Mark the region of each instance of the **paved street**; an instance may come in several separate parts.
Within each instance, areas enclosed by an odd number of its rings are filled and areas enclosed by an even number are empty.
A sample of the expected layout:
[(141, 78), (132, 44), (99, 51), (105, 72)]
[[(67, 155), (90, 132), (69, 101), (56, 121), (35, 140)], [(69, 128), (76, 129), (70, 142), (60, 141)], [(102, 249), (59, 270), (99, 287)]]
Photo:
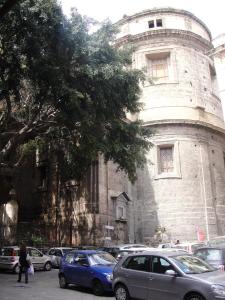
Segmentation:
[(83, 289), (75, 287), (71, 287), (67, 289), (60, 289), (58, 283), (58, 270), (54, 269), (52, 271), (48, 272), (39, 271), (35, 272), (35, 275), (29, 278), (30, 280), (28, 284), (24, 284), (24, 276), (22, 279), (23, 283), (17, 283), (17, 275), (9, 273), (0, 272), (0, 300), (30, 300), (34, 299), (41, 300), (69, 300), (73, 299), (78, 300), (114, 300), (113, 295), (105, 295), (101, 297), (98, 297), (92, 294), (90, 290)]

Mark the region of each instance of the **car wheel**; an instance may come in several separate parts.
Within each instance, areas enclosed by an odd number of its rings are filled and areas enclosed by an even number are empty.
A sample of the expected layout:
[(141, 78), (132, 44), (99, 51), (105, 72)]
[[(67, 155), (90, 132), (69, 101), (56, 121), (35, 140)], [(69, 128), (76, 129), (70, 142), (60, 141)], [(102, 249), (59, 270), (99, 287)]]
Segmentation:
[(67, 285), (66, 279), (64, 275), (60, 275), (59, 278), (59, 284), (60, 288), (64, 288), (63, 289), (67, 288), (68, 284)]
[(44, 266), (44, 270), (46, 271), (50, 271), (52, 268), (52, 264), (50, 262), (46, 262)]
[(205, 300), (205, 298), (199, 294), (197, 293), (192, 293), (188, 295), (185, 299), (186, 300)]
[(104, 291), (104, 288), (101, 282), (101, 281), (96, 279), (96, 280), (93, 281), (93, 287), (92, 287), (94, 295), (99, 296), (103, 295)]
[(18, 274), (20, 270), (18, 263), (13, 269), (13, 273)]
[(129, 300), (130, 298), (130, 297), (129, 293), (127, 289), (124, 285), (121, 284), (117, 284), (119, 285), (116, 285), (115, 290), (115, 296), (116, 300)]

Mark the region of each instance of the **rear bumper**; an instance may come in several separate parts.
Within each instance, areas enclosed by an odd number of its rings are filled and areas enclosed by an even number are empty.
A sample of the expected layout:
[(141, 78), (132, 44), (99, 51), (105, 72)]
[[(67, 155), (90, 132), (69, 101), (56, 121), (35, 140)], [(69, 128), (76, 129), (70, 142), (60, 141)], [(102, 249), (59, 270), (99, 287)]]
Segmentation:
[(5, 270), (13, 270), (17, 263), (4, 263), (0, 262), (0, 269)]

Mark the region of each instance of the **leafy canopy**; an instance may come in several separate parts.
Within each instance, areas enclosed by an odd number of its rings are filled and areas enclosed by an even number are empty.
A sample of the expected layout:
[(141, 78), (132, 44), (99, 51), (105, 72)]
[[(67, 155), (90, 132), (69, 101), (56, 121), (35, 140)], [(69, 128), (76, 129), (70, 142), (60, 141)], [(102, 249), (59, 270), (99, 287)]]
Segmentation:
[[(70, 19), (66, 18), (56, 0), (28, 0), (20, 2), (0, 20), (0, 91), (0, 165), (18, 168), (24, 161), (30, 151), (43, 144), (50, 144), (51, 152), (59, 155), (70, 178), (81, 179), (91, 162), (97, 158), (100, 153), (104, 156), (106, 161), (111, 160), (117, 164), (121, 170), (125, 171), (133, 182), (136, 178), (136, 168), (142, 166), (145, 161), (145, 154), (151, 145), (148, 141), (151, 133), (140, 121), (131, 122), (126, 117), (128, 113), (137, 114), (141, 108), (139, 101), (140, 91), (140, 81), (144, 79), (141, 71), (131, 69), (131, 53), (125, 49), (118, 49), (113, 46), (116, 31), (112, 24), (105, 22), (97, 32), (90, 34), (89, 29), (92, 24), (92, 20), (81, 16), (75, 9)], [(0, 0), (0, 6), (5, 1)]]

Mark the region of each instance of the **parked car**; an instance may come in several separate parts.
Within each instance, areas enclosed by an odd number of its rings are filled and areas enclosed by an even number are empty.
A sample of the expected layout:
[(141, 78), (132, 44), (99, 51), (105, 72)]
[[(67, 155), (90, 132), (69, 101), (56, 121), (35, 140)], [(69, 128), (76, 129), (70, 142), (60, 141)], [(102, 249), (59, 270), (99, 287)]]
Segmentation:
[(124, 250), (125, 251), (132, 248), (149, 248), (145, 245), (139, 244), (124, 244), (120, 245), (116, 245), (107, 247), (104, 247), (104, 246), (97, 249), (97, 250), (102, 251), (108, 252), (109, 253), (114, 257), (116, 258), (119, 253), (120, 252)]
[(199, 241), (195, 242), (186, 242), (177, 244), (172, 246), (172, 248), (182, 249), (185, 250), (191, 254), (193, 254), (196, 249), (197, 251), (197, 249), (205, 246), (207, 245), (203, 242), (198, 242)]
[(62, 258), (59, 271), (59, 284), (61, 288), (66, 288), (70, 284), (74, 284), (90, 288), (92, 288), (94, 295), (102, 295), (106, 291), (112, 291), (112, 272), (114, 267), (117, 262), (113, 256), (108, 253), (100, 251), (94, 250), (75, 250), (68, 253)]
[[(6, 247), (3, 247), (1, 252), (0, 261), (0, 269), (14, 271), (12, 272), (17, 273), (19, 272), (19, 268), (18, 264), (19, 260), (19, 247), (17, 246), (10, 246)], [(42, 253), (37, 249), (33, 247), (27, 247), (27, 250), (30, 257), (31, 262), (36, 270), (38, 269), (42, 269), (46, 271), (50, 271), (52, 267), (51, 261), (49, 256), (47, 256)]]
[(205, 247), (203, 248), (198, 249), (194, 252), (194, 256), (195, 255), (208, 263), (217, 269), (225, 270), (225, 249), (218, 248), (212, 247)]
[(225, 236), (218, 236), (214, 238), (209, 240), (208, 242), (208, 246), (212, 247), (216, 247), (225, 248)]
[(225, 273), (216, 269), (197, 257), (186, 253), (182, 253), (174, 251), (149, 251), (136, 254), (129, 255), (120, 260), (115, 267), (113, 273), (113, 289), (115, 293), (116, 300), (127, 300), (131, 298), (158, 300), (208, 300), (225, 299)]
[(73, 250), (73, 248), (69, 247), (56, 247), (58, 248), (53, 248), (49, 249), (48, 253), (47, 254), (50, 258), (52, 266), (57, 267), (59, 267), (62, 257), (67, 253)]

